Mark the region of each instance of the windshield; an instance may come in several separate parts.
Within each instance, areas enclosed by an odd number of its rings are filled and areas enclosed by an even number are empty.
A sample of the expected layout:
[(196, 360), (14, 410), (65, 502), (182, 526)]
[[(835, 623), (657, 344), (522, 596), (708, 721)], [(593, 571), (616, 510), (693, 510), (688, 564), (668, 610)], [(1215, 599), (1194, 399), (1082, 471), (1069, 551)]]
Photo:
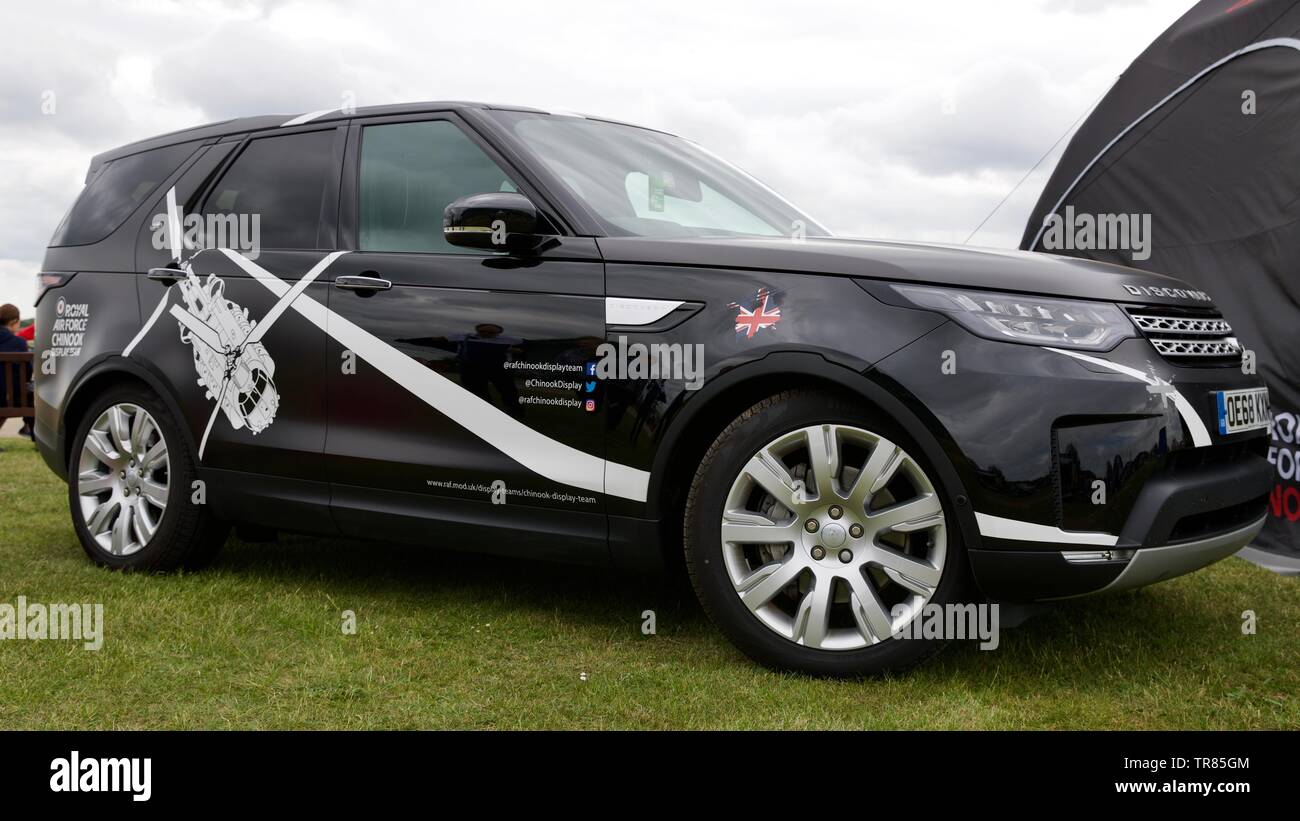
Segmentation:
[(603, 224), (608, 235), (649, 237), (748, 236), (830, 236), (828, 231), (758, 181), (687, 140), (646, 129), (578, 117), (500, 110), (491, 112), (541, 164), (551, 171)]

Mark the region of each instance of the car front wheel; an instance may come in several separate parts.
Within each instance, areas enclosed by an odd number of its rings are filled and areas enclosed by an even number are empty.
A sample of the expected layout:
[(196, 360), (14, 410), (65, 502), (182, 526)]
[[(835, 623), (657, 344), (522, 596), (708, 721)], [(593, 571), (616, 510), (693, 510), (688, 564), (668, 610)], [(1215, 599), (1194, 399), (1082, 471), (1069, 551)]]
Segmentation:
[(685, 527), (686, 562), (700, 600), (720, 629), (743, 651), (764, 665), (819, 675), (856, 676), (903, 669), (942, 649), (942, 640), (902, 637), (905, 627), (929, 605), (959, 600), (966, 588), (966, 562), (944, 493), (919, 451), (895, 425), (845, 398), (809, 391), (790, 391), (762, 401), (740, 415), (718, 436), (699, 467), (688, 497)]

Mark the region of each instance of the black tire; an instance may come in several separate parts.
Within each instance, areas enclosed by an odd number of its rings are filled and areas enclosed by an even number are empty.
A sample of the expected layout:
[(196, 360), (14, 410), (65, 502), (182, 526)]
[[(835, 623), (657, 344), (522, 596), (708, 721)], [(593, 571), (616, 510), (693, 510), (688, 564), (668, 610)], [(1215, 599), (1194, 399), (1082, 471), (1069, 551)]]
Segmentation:
[[(99, 565), (119, 570), (152, 572), (200, 568), (212, 560), (225, 542), (230, 526), (213, 515), (205, 504), (193, 502), (193, 483), (197, 478), (195, 452), (166, 404), (145, 386), (125, 385), (107, 390), (91, 404), (79, 422), (71, 444), (69, 463), (69, 506), (75, 530), (85, 553)], [(96, 420), (110, 408), (126, 403), (144, 409), (152, 418), (159, 434), (166, 443), (168, 462), (166, 473), (169, 490), (166, 506), (156, 524), (156, 529), (143, 546), (128, 555), (116, 555), (99, 544), (90, 532), (82, 506), (78, 478), (83, 446)]]
[(851, 425), (872, 431), (903, 447), (932, 481), (946, 518), (947, 548), (940, 579), (929, 602), (940, 605), (972, 601), (969, 567), (956, 522), (951, 496), (914, 442), (896, 425), (868, 407), (834, 394), (795, 389), (770, 397), (749, 408), (726, 427), (709, 448), (694, 477), (686, 504), (684, 526), (685, 562), (697, 596), (714, 623), (746, 655), (767, 667), (819, 676), (856, 677), (902, 671), (939, 652), (946, 642), (916, 638), (889, 638), (859, 649), (827, 650), (802, 645), (766, 626), (741, 600), (725, 566), (720, 523), (733, 481), (753, 455), (778, 437), (804, 427), (829, 423)]

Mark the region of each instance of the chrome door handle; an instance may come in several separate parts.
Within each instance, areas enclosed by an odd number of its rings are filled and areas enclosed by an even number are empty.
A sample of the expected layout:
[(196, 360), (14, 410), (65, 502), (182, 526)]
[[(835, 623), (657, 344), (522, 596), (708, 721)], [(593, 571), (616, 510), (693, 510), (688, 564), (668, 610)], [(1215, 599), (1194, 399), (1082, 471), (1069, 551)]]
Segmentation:
[(187, 278), (185, 272), (179, 269), (167, 268), (150, 268), (146, 275), (148, 279), (170, 285), (182, 279)]
[(338, 288), (356, 291), (374, 291), (391, 289), (393, 282), (381, 278), (363, 275), (346, 275), (335, 278), (334, 286)]

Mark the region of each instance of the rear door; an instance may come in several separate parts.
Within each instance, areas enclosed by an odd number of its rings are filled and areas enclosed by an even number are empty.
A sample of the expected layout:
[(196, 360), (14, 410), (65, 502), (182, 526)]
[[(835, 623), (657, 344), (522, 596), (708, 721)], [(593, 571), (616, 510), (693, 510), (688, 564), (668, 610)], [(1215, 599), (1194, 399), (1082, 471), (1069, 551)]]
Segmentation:
[[(338, 182), (347, 127), (320, 126), (259, 134), (242, 142), (199, 195), (181, 205), (183, 215), (190, 272), (170, 287), (140, 348), (145, 360), (162, 371), (175, 392), (199, 449), (201, 470), (225, 516), (296, 529), (331, 531), (323, 458), (326, 426), (324, 333), (297, 309), (314, 301), (323, 312), (328, 286), (318, 280), (318, 268), (328, 262), (336, 241)], [(171, 252), (165, 251), (151, 264), (162, 265)]]
[(603, 398), (589, 371), (604, 333), (604, 276), (597, 249), (590, 238), (563, 236), (547, 251), (525, 260), (450, 246), (442, 236), (443, 210), (453, 199), (482, 192), (521, 191), (545, 212), (547, 207), (494, 150), (451, 114), (359, 121), (352, 126), (342, 192), (344, 243), (354, 249), (333, 264), (327, 377), (330, 418), (327, 445), (335, 518), (346, 533), (416, 539), (497, 552), (599, 559), (605, 558)]

